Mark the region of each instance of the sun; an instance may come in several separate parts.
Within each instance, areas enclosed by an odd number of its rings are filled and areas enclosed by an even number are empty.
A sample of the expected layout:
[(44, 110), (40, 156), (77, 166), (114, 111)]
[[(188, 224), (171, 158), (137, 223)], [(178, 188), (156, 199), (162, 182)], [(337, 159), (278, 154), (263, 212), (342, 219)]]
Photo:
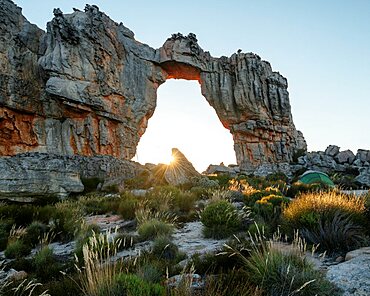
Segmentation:
[(175, 163), (176, 159), (172, 154), (171, 156), (168, 163), (170, 165)]

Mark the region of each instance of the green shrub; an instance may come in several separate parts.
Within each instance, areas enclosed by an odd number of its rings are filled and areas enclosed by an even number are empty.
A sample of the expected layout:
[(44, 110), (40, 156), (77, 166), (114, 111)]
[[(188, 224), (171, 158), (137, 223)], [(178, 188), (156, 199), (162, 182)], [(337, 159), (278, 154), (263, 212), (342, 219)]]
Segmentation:
[(179, 195), (174, 196), (173, 203), (173, 207), (175, 212), (179, 214), (192, 212), (191, 211), (195, 209), (195, 202), (197, 198), (195, 195), (188, 191), (189, 192), (184, 192), (179, 194)]
[(321, 183), (305, 184), (299, 181), (292, 184), (287, 191), (286, 195), (289, 197), (294, 198), (300, 195), (301, 194), (312, 192), (316, 192), (327, 191), (330, 189), (327, 184)]
[(165, 237), (157, 237), (154, 241), (152, 249), (152, 253), (158, 258), (168, 260), (174, 260), (178, 256), (179, 252), (178, 248), (169, 238), (164, 236)]
[(83, 246), (88, 243), (90, 238), (95, 235), (97, 235), (100, 233), (100, 229), (98, 225), (94, 224), (91, 224), (86, 227), (83, 227), (80, 231), (77, 237), (74, 253), (77, 258), (79, 263), (83, 263)]
[(343, 253), (366, 245), (368, 241), (364, 235), (364, 228), (357, 225), (351, 221), (351, 218), (344, 214), (336, 213), (331, 221), (326, 220), (321, 217), (318, 220), (311, 224), (315, 226), (306, 228), (300, 230), (300, 232), (307, 242), (318, 246), (319, 249), (323, 251), (328, 251), (328, 253), (334, 253), (339, 252)]
[(83, 218), (83, 212), (76, 202), (71, 202), (66, 201), (55, 204), (55, 210), (50, 221), (52, 231), (57, 234), (58, 238), (64, 241), (68, 241), (73, 239), (78, 232), (82, 224)]
[(236, 209), (230, 202), (223, 200), (218, 200), (207, 205), (201, 214), (201, 221), (205, 226), (204, 230), (204, 234), (206, 237), (223, 238), (227, 237), (239, 229), (241, 225), (241, 221)]
[(7, 248), (6, 248), (4, 253), (6, 258), (12, 259), (17, 258), (23, 257), (29, 255), (31, 251), (31, 246), (24, 243), (23, 240), (19, 239), (16, 240), (8, 242)]
[(13, 220), (13, 223), (17, 226), (25, 226), (29, 224), (33, 221), (34, 213), (37, 211), (38, 207), (33, 205), (25, 205), (5, 204), (1, 204), (0, 209), (0, 217), (4, 220)]
[[(144, 296), (162, 296), (166, 295), (164, 287), (158, 284), (149, 283), (145, 281), (136, 275), (132, 274), (128, 274), (120, 273), (115, 279), (113, 285), (113, 293), (108, 295), (121, 295)], [(109, 296), (102, 291), (99, 295), (104, 296)]]
[(321, 248), (327, 248), (326, 250), (330, 252), (339, 251), (346, 251), (359, 245), (363, 240), (363, 233), (366, 226), (365, 200), (354, 196), (348, 196), (331, 192), (307, 193), (292, 201), (283, 211), (282, 217), (283, 219), (283, 229), (286, 233), (292, 234), (296, 228), (309, 242), (317, 244), (320, 243)]
[(232, 178), (227, 174), (218, 174), (220, 175), (212, 176), (208, 176), (208, 179), (213, 181), (217, 182), (220, 188), (228, 188), (229, 182)]
[(37, 221), (33, 221), (26, 229), (26, 234), (24, 237), (24, 241), (26, 244), (30, 244), (32, 246), (36, 246), (40, 241), (42, 237), (45, 233), (47, 229), (47, 226), (44, 224), (40, 222)]
[(142, 240), (154, 239), (155, 237), (162, 236), (170, 236), (173, 232), (174, 228), (172, 224), (161, 221), (157, 219), (153, 218), (141, 224), (138, 228), (138, 232)]
[(125, 181), (125, 188), (130, 189), (147, 189), (153, 186), (152, 182), (153, 183), (151, 179), (151, 175), (149, 171), (142, 171), (139, 175), (134, 178), (126, 180)]
[(58, 277), (61, 266), (60, 265), (56, 260), (53, 253), (53, 250), (46, 246), (36, 253), (33, 259), (33, 262), (34, 268), (37, 278), (44, 282), (50, 280), (50, 279)]
[(9, 233), (10, 229), (11, 229), (12, 221), (0, 220), (0, 251), (1, 251), (5, 250), (7, 245)]
[(160, 283), (163, 279), (164, 270), (162, 273), (163, 267), (155, 261), (151, 260), (151, 262), (138, 266), (136, 273), (137, 275), (145, 281), (152, 283)]
[(336, 295), (333, 285), (325, 279), (323, 274), (318, 271), (307, 261), (297, 254), (292, 253), (286, 254), (279, 250), (272, 247), (268, 247), (265, 249), (253, 251), (249, 258), (244, 258), (246, 272), (248, 280), (256, 286), (262, 288), (266, 295), (300, 295), (305, 296), (324, 295)]
[[(42, 286), (43, 290), (47, 290), (48, 294), (52, 296), (61, 296), (59, 295), (68, 296), (77, 296), (81, 295), (82, 296), (81, 289), (79, 286), (79, 278), (75, 276), (72, 276), (74, 277), (68, 275), (60, 278), (56, 280), (49, 281)], [(37, 295), (41, 294), (41, 292), (36, 289)]]
[(131, 220), (135, 218), (135, 211), (137, 207), (138, 203), (138, 199), (135, 197), (131, 195), (125, 194), (119, 204), (118, 211), (122, 218), (127, 220)]
[(248, 227), (248, 231), (252, 237), (254, 237), (262, 232), (263, 233), (265, 237), (269, 237), (273, 234), (272, 233), (270, 226), (265, 222), (255, 222)]
[(203, 295), (228, 296), (240, 296), (244, 295), (253, 296), (262, 296), (261, 292), (247, 280), (246, 272), (241, 269), (233, 269), (227, 272), (222, 272), (215, 277), (211, 277), (207, 278), (206, 284)]

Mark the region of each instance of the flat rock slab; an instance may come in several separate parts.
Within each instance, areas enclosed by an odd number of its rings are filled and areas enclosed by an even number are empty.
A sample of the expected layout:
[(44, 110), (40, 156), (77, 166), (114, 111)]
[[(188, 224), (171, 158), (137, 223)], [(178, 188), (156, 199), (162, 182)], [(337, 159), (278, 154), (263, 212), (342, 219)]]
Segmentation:
[(343, 290), (343, 296), (366, 296), (370, 295), (370, 255), (365, 252), (349, 260), (334, 266), (328, 266), (327, 276), (328, 280), (336, 284), (339, 288)]
[(114, 232), (116, 228), (117, 230), (125, 228), (129, 228), (133, 227), (135, 223), (134, 222), (133, 220), (125, 220), (119, 215), (110, 215), (102, 214), (104, 215), (99, 215), (89, 216), (85, 218), (85, 220), (88, 225), (95, 224), (100, 228), (101, 232), (109, 231)]
[(214, 252), (222, 249), (227, 240), (222, 240), (208, 239), (204, 238), (202, 231), (203, 231), (203, 226), (201, 222), (197, 221), (198, 222), (192, 222), (186, 223), (184, 227), (177, 230), (173, 236), (173, 242), (178, 246), (180, 251), (185, 252), (189, 256), (190, 256), (196, 253), (205, 253)]

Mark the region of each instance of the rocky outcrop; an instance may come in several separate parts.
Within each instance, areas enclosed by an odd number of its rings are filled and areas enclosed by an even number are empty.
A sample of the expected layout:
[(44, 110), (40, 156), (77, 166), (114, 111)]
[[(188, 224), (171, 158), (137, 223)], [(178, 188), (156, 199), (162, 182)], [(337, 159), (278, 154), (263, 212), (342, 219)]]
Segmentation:
[(36, 199), (65, 198), (71, 193), (81, 193), (84, 189), (83, 180), (93, 179), (101, 183), (101, 187), (106, 183), (113, 185), (118, 186), (125, 180), (114, 181), (119, 177), (125, 179), (134, 178), (140, 170), (139, 165), (133, 162), (124, 160), (119, 160), (109, 156), (96, 156), (92, 157), (78, 156), (62, 156), (53, 154), (41, 153), (27, 153), (9, 157), (4, 157), (0, 158), (0, 199), (6, 199), (21, 202), (31, 202)]
[(298, 158), (298, 163), (290, 166), (292, 171), (298, 171), (302, 169), (306, 169), (322, 171), (328, 173), (338, 173), (354, 175), (355, 179), (354, 180), (360, 184), (370, 187), (370, 151), (368, 150), (358, 149), (356, 156), (351, 150), (340, 151), (340, 147), (331, 144), (325, 151), (309, 152), (305, 155)]
[(165, 166), (164, 178), (168, 184), (175, 185), (187, 184), (192, 182), (194, 178), (199, 178), (200, 174), (196, 171), (191, 162), (187, 159), (183, 153), (176, 148), (172, 148), (172, 156), (173, 160), (170, 164)]
[(222, 163), (218, 165), (209, 165), (205, 172), (203, 172), (203, 174), (210, 175), (217, 174), (215, 175), (222, 174), (226, 174), (231, 176), (235, 176), (238, 173), (240, 173), (240, 170), (238, 166), (230, 165), (232, 166), (226, 166)]
[(70, 14), (64, 14), (58, 9), (54, 9), (54, 18), (47, 25), (47, 33), (28, 22), (21, 14), (21, 10), (11, 0), (0, 0), (0, 155), (8, 156), (31, 151), (71, 156), (76, 155), (88, 156), (109, 155), (119, 159), (130, 159), (135, 155), (137, 143), (146, 129), (148, 120), (152, 115), (156, 106), (157, 88), (169, 78), (198, 80), (204, 97), (215, 110), (223, 125), (233, 134), (236, 157), (241, 169), (250, 171), (265, 163), (286, 163), (291, 161), (295, 152), (307, 148), (302, 134), (295, 129), (292, 118), (286, 79), (271, 68), (270, 64), (255, 54), (238, 52), (229, 57), (215, 58), (201, 49), (194, 34), (173, 34), (160, 49), (154, 49), (135, 40), (134, 33), (123, 25), (115, 22), (93, 5), (86, 5), (85, 11), (76, 11)]
[(370, 247), (360, 249), (347, 253), (345, 262), (335, 265), (329, 267), (326, 275), (328, 279), (339, 287), (343, 292), (343, 296), (351, 296), (349, 295), (361, 296), (370, 295)]

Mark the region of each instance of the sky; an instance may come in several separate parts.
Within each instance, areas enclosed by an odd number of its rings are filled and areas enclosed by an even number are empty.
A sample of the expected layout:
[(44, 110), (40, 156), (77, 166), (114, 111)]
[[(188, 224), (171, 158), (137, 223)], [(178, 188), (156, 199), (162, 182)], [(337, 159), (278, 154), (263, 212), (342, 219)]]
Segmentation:
[[(83, 9), (86, 3), (95, 4), (115, 21), (122, 22), (135, 33), (136, 39), (158, 49), (172, 33), (195, 33), (201, 47), (216, 57), (229, 56), (240, 48), (245, 52), (253, 52), (270, 62), (274, 71), (278, 71), (288, 79), (290, 98), (294, 123), (303, 133), (307, 142), (309, 151), (325, 150), (328, 145), (333, 144), (340, 146), (341, 150), (350, 149), (355, 153), (359, 149), (370, 149), (370, 1), (366, 0), (300, 0), (272, 0), (176, 1), (74, 0), (14, 0), (16, 4), (23, 8), (23, 13), (29, 21), (44, 29), (53, 16), (53, 8), (58, 7), (65, 13), (72, 12), (72, 7)], [(169, 80), (158, 88), (157, 108), (139, 144), (137, 156), (133, 159), (142, 162), (165, 162), (169, 159), (172, 146), (179, 148), (199, 171), (204, 171), (209, 163), (217, 164), (222, 161), (226, 164), (235, 163), (232, 136), (220, 123), (215, 112), (201, 95), (198, 81)]]

